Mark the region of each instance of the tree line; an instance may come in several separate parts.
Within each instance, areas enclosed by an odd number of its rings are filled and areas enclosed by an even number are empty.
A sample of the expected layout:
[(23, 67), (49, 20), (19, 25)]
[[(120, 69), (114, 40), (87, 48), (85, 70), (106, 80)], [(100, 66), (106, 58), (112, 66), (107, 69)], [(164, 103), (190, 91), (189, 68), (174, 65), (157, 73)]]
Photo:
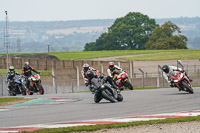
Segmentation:
[(89, 42), (85, 44), (84, 51), (88, 51), (109, 50), (139, 50), (150, 49), (148, 50), (155, 49), (187, 49), (187, 37), (181, 34), (181, 31), (179, 27), (175, 24), (169, 21), (168, 21), (161, 25), (161, 27), (158, 23), (157, 25), (155, 19), (152, 19), (148, 17), (148, 16), (138, 12), (131, 12), (126, 15), (126, 16), (116, 19), (113, 25), (112, 25), (108, 28), (108, 32), (104, 33), (102, 33), (98, 39), (97, 38), (95, 42)]

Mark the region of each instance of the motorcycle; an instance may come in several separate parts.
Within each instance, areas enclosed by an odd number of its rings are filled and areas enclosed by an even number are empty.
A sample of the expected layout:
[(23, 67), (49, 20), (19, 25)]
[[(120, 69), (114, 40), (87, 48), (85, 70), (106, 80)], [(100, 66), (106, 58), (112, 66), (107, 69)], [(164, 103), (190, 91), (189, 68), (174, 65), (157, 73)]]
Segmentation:
[[(95, 75), (97, 76), (90, 79), (91, 86), (93, 89), (93, 91), (91, 91), (95, 94), (94, 99), (94, 101), (97, 103), (99, 103), (103, 98), (113, 103), (117, 101), (121, 102), (122, 100), (123, 102), (123, 97), (120, 93), (120, 91), (115, 90), (117, 89), (112, 88), (112, 86), (110, 84), (106, 83), (106, 77), (101, 75)], [(89, 71), (92, 72), (94, 71)]]
[(40, 75), (38, 74), (33, 74), (35, 75), (31, 75), (30, 79), (28, 80), (30, 80), (30, 84), (28, 88), (27, 86), (28, 89), (27, 92), (29, 95), (33, 95), (34, 92), (37, 92), (35, 93), (39, 92), (42, 96), (44, 93), (44, 89), (41, 83)]
[(21, 75), (15, 75), (15, 77), (11, 80), (9, 82), (8, 88), (7, 89), (9, 93), (10, 96), (16, 96), (16, 94), (19, 94), (26, 95), (26, 88), (24, 84), (24, 77)]
[(128, 79), (128, 74), (125, 72), (120, 70), (114, 74), (114, 79), (118, 86), (120, 87), (124, 87), (124, 86), (130, 89), (131, 90), (133, 90), (133, 86), (132, 85)]
[(192, 87), (190, 80), (185, 76), (185, 74), (179, 71), (175, 71), (171, 74), (170, 81), (172, 82), (173, 86), (177, 87), (179, 90), (180, 91), (184, 91), (188, 92), (192, 94), (194, 93)]

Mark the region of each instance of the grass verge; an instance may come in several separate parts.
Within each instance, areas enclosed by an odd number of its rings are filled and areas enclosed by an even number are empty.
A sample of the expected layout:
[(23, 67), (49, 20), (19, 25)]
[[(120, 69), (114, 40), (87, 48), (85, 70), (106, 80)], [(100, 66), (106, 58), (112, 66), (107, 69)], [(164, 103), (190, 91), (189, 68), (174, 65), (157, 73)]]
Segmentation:
[[(57, 57), (62, 60), (71, 60), (90, 59), (108, 57), (121, 56), (130, 55), (130, 57), (124, 57), (120, 59), (127, 60), (131, 60), (129, 61), (138, 60), (154, 60), (152, 61), (161, 60), (174, 60), (193, 59), (199, 59), (200, 55), (200, 51), (199, 49), (195, 50), (187, 49), (182, 50), (183, 49), (179, 50), (120, 50), (102, 51), (90, 51), (72, 52), (56, 52), (44, 53), (47, 54), (52, 55)], [(23, 53), (22, 53), (15, 53), (11, 55), (22, 55)], [(38, 54), (36, 53), (25, 53), (23, 54)], [(4, 54), (0, 54), (1, 57)], [(135, 56), (136, 55), (138, 56)]]
[(0, 100), (0, 106), (3, 105), (5, 105), (7, 103), (17, 102), (18, 101), (25, 100), (25, 98), (21, 97), (1, 97)]
[(141, 61), (153, 61), (170, 60), (176, 60), (193, 59), (199, 59), (200, 55), (200, 50), (168, 50), (170, 51), (165, 51), (152, 53), (142, 54), (137, 56), (133, 56), (120, 58), (120, 59), (130, 61), (130, 60)]
[(73, 132), (90, 131), (94, 131), (104, 129), (118, 128), (125, 127), (137, 126), (144, 125), (161, 124), (168, 123), (185, 122), (196, 121), (200, 121), (200, 116), (195, 116), (197, 117), (186, 117), (176, 118), (172, 118), (161, 120), (142, 121), (133, 122), (123, 123), (108, 124), (98, 125), (82, 126), (71, 127), (61, 128), (48, 129), (44, 129), (32, 132), (35, 133), (45, 133), (49, 132), (54, 133), (66, 133)]

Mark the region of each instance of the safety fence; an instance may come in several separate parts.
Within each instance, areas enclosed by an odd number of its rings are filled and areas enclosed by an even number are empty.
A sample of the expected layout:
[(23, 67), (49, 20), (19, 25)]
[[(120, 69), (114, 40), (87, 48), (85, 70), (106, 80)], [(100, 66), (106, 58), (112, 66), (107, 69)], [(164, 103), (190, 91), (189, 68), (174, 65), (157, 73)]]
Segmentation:
[[(86, 91), (90, 90), (86, 87), (85, 87), (83, 78), (81, 74), (80, 68), (76, 67), (78, 68), (64, 69), (55, 69), (57, 70), (52, 69), (52, 76), (46, 77), (41, 77), (42, 83), (44, 87), (45, 91), (45, 94), (51, 94), (60, 93), (73, 92)], [(168, 82), (163, 78), (161, 67), (163, 65), (157, 65), (153, 72), (148, 72), (148, 67), (150, 66), (142, 66), (137, 69), (135, 68), (134, 73), (133, 71), (131, 76), (129, 72), (132, 70), (128, 71), (130, 83), (131, 82), (135, 88), (150, 87), (165, 87), (169, 86)], [(193, 79), (192, 85), (200, 85), (200, 61), (199, 64), (193, 64), (195, 65), (187, 64), (183, 65), (180, 63), (174, 64), (174, 66), (177, 66), (184, 69), (187, 73), (191, 79)], [(6, 96), (8, 95), (7, 88), (7, 84), (5, 83), (2, 75), (0, 75), (0, 96)], [(104, 74), (106, 74), (106, 72), (104, 69)]]

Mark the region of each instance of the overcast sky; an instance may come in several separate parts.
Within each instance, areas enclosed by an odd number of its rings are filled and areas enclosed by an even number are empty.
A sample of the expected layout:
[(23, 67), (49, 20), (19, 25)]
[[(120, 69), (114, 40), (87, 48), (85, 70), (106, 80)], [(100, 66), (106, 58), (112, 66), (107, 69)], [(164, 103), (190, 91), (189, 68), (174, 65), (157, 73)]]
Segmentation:
[(143, 14), (147, 15), (151, 18), (163, 18), (186, 17), (196, 17), (196, 16), (200, 17), (200, 0), (0, 0), (0, 21), (5, 21), (5, 11), (9, 11), (8, 12), (9, 21), (43, 21), (62, 20), (64, 21), (69, 20), (73, 20), (96, 19), (115, 19), (124, 16), (130, 12), (140, 12)]

